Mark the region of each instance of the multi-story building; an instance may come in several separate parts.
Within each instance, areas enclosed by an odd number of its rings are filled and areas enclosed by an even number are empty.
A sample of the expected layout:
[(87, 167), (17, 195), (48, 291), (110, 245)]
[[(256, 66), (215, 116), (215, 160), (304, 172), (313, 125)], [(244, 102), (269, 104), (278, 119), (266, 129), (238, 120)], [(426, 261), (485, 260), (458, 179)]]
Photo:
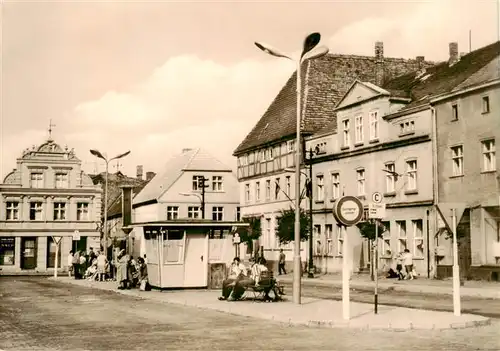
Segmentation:
[[(280, 210), (288, 207), (295, 197), (294, 174), (289, 172), (286, 168), (295, 167), (294, 161), (296, 129), (296, 74), (294, 72), (262, 117), (233, 153), (238, 159), (238, 177), (243, 216), (260, 218), (262, 230), (261, 243), (267, 251), (266, 258), (271, 261), (277, 259), (278, 243), (275, 234), (277, 223), (277, 215)], [(383, 43), (376, 42), (374, 57), (330, 54), (304, 64), (303, 77), (302, 135), (309, 136), (328, 125), (337, 126), (335, 107), (339, 100), (349, 88), (355, 80), (381, 85), (390, 78), (433, 65), (422, 57), (412, 59), (386, 58), (383, 53)], [(286, 260), (291, 260), (293, 255), (288, 254)], [(290, 245), (286, 250), (292, 250)]]
[[(459, 261), (461, 272), (465, 277), (500, 280), (500, 184), (499, 171), (500, 159), (496, 150), (500, 137), (500, 41), (464, 56), (456, 65), (457, 74), (465, 75), (465, 79), (451, 90), (431, 101), (435, 112), (437, 139), (436, 176), (438, 180), (436, 195), (437, 203), (454, 203), (458, 205), (452, 207), (466, 207), (460, 219), (457, 234), (459, 238)], [(446, 236), (438, 235), (439, 240), (438, 275), (442, 277), (451, 276), (453, 259), (451, 240), (446, 240)], [(450, 213), (444, 213), (449, 221)]]
[[(92, 180), (81, 169), (81, 163), (72, 149), (62, 148), (50, 138), (41, 145), (25, 150), (17, 161), (17, 168), (8, 174), (0, 186), (0, 266), (2, 273), (27, 272), (44, 272), (53, 271), (55, 266), (56, 243), (61, 237), (58, 264), (59, 268), (67, 268), (67, 263), (65, 258), (71, 249), (86, 250), (100, 248), (100, 233), (98, 229), (101, 218), (101, 189), (93, 184)], [(75, 230), (79, 234), (80, 240), (72, 241)]]
[[(230, 168), (206, 152), (200, 149), (184, 149), (182, 153), (175, 156), (166, 163), (164, 171), (157, 174), (133, 199), (132, 223), (139, 223), (158, 221), (167, 221), (181, 219), (201, 219), (205, 213), (204, 219), (216, 221), (240, 221), (240, 209), (237, 177)], [(135, 228), (130, 235), (134, 240), (134, 255), (145, 255), (144, 233), (141, 228)], [(204, 212), (202, 208), (202, 192), (199, 186), (198, 180), (203, 177), (207, 180), (204, 201)]]
[[(353, 270), (362, 269), (368, 262), (369, 245), (360, 235), (357, 227), (348, 228), (346, 233), (338, 226), (331, 212), (333, 201), (344, 194), (358, 196), (366, 206), (372, 201), (372, 193), (377, 192), (382, 193), (386, 209), (386, 216), (382, 219), (385, 229), (379, 242), (379, 268), (385, 270), (395, 266), (394, 255), (408, 248), (414, 257), (414, 263), (419, 274), (433, 276), (437, 275), (441, 258), (435, 254), (434, 248), (440, 244), (437, 215), (433, 205), (442, 201), (443, 197), (436, 194), (439, 185), (440, 192), (457, 193), (443, 184), (442, 168), (433, 166), (447, 161), (446, 151), (436, 151), (436, 141), (441, 145), (440, 134), (445, 135), (443, 143), (465, 136), (459, 133), (449, 133), (449, 129), (440, 130), (442, 123), (451, 123), (443, 120), (439, 113), (434, 114), (433, 98), (440, 95), (443, 99), (454, 91), (477, 81), (479, 76), (485, 77), (486, 72), (492, 72), (498, 50), (498, 43), (458, 56), (458, 43), (450, 43), (448, 61), (397, 77), (384, 83), (381, 87), (365, 82), (356, 82), (336, 107), (337, 123), (333, 128), (329, 126), (307, 140), (306, 145), (307, 150), (316, 150), (313, 161), (314, 234), (316, 265), (326, 271), (340, 270), (342, 260), (343, 236), (349, 235), (349, 256)], [(458, 128), (474, 131), (473, 122), (464, 122)], [(483, 119), (485, 124), (493, 127), (494, 123)], [(446, 200), (457, 199), (455, 194)]]

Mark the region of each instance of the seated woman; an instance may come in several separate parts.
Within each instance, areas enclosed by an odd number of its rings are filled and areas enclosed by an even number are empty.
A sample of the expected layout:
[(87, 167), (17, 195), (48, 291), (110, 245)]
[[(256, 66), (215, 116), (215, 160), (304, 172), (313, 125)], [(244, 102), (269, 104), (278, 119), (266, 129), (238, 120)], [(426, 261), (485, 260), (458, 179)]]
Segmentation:
[(222, 296), (218, 300), (227, 300), (232, 294), (237, 281), (247, 276), (247, 268), (242, 264), (239, 257), (235, 257), (230, 267), (228, 278), (224, 280), (222, 290)]
[(147, 291), (151, 290), (149, 284), (148, 279), (147, 266), (143, 258), (139, 256), (138, 261), (138, 281), (140, 285), (140, 290), (143, 291)]

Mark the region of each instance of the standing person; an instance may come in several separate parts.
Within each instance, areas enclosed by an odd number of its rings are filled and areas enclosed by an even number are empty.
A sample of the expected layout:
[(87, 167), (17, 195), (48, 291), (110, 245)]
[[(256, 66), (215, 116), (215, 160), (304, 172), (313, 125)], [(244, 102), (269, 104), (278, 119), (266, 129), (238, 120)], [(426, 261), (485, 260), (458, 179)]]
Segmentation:
[(407, 276), (407, 279), (412, 280), (414, 279), (413, 272), (413, 257), (409, 250), (410, 249), (405, 249), (404, 252), (404, 264)]
[(87, 268), (86, 264), (87, 262), (87, 260), (85, 256), (85, 251), (81, 251), (79, 257), (79, 265), (78, 263), (79, 275), (79, 276), (81, 280), (84, 276)]
[(101, 251), (97, 257), (97, 266), (98, 280), (100, 281), (104, 281), (105, 279), (106, 271), (107, 259), (104, 253), (102, 252)]
[(71, 273), (73, 269), (73, 259), (74, 253), (71, 249), (67, 257), (68, 273), (68, 277), (72, 278), (71, 277)]
[(287, 274), (285, 268), (285, 263), (286, 257), (284, 252), (283, 249), (280, 249), (279, 261), (278, 265), (279, 271), (279, 275), (283, 274), (282, 273), (281, 274), (282, 270), (285, 275)]
[(124, 289), (128, 288), (128, 270), (129, 256), (125, 254), (125, 250), (121, 250), (117, 256), (117, 264), (116, 279), (118, 283), (118, 289)]
[(401, 253), (397, 254), (395, 258), (396, 262), (396, 271), (398, 279), (398, 280), (402, 280), (405, 278), (404, 275), (403, 270), (404, 256), (404, 252), (399, 252)]
[(81, 279), (80, 272), (79, 264), (80, 260), (79, 253), (80, 252), (76, 251), (73, 256), (72, 263), (73, 268), (73, 272), (75, 280), (80, 279)]

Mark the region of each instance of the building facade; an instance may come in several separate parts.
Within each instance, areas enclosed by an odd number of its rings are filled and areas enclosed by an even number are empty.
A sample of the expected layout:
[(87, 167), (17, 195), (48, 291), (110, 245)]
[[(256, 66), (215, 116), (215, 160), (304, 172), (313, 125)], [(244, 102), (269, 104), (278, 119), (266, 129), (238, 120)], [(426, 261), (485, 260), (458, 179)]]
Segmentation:
[[(469, 278), (477, 278), (500, 281), (500, 199), (499, 156), (496, 150), (500, 135), (500, 46), (497, 42), (496, 56), (483, 67), (450, 92), (432, 100), (435, 113), (437, 136), (437, 151), (438, 203), (458, 203), (465, 208), (463, 215), (459, 220), (457, 234), (459, 238), (459, 262), (462, 275)], [(453, 263), (452, 240), (447, 239), (445, 235), (439, 235), (440, 247), (438, 273), (442, 277), (451, 276)]]
[[(40, 146), (25, 150), (17, 161), (17, 167), (5, 177), (0, 187), (0, 262), (1, 274), (54, 271), (55, 264), (56, 244), (61, 237), (58, 263), (59, 269), (67, 269), (66, 257), (71, 249), (86, 250), (100, 247), (100, 237), (99, 226), (101, 219), (101, 189), (93, 184), (92, 180), (81, 169), (81, 162), (76, 156), (73, 150), (61, 147), (50, 138)], [(76, 230), (80, 239), (72, 241)]]
[[(237, 157), (238, 177), (242, 208), (242, 216), (260, 218), (262, 234), (260, 241), (266, 252), (266, 259), (273, 261), (277, 259), (280, 246), (275, 234), (279, 211), (294, 205), (295, 174), (288, 169), (296, 166), (294, 162), (296, 129), (296, 73), (290, 78), (259, 121), (233, 153)], [(335, 108), (339, 100), (356, 79), (381, 85), (386, 81), (397, 76), (431, 66), (432, 62), (426, 62), (423, 56), (408, 60), (384, 57), (382, 42), (376, 42), (374, 56), (330, 55), (306, 63), (303, 70), (302, 109), (303, 120), (302, 134), (305, 138), (321, 130), (335, 130), (337, 123)], [(292, 246), (288, 245), (285, 249), (287, 260), (292, 261)], [(302, 250), (303, 261), (306, 256), (306, 250)], [(302, 205), (306, 207), (308, 201), (302, 201)], [(302, 190), (305, 182), (302, 178)]]
[[(137, 223), (160, 221), (173, 221), (182, 219), (203, 220), (202, 201), (202, 193), (198, 182), (201, 177), (207, 178), (204, 202), (204, 220), (227, 222), (240, 220), (240, 208), (237, 178), (231, 169), (206, 152), (200, 149), (184, 149), (182, 153), (175, 156), (166, 163), (164, 171), (157, 174), (133, 199), (132, 222)], [(145, 251), (144, 233), (141, 228), (135, 228), (130, 234), (134, 249), (134, 255), (144, 255)]]
[[(375, 192), (381, 194), (386, 208), (386, 214), (380, 221), (383, 226), (382, 237), (378, 240), (379, 270), (386, 271), (395, 265), (395, 256), (408, 248), (413, 255), (416, 270), (425, 276), (430, 267), (427, 263), (430, 256), (429, 237), (434, 231), (431, 227), (430, 220), (433, 210), (432, 149), (431, 136), (432, 130), (431, 109), (427, 106), (404, 109), (411, 99), (398, 96), (371, 83), (357, 81), (340, 101), (337, 110), (337, 127), (334, 133), (319, 133), (306, 141), (306, 150), (313, 150), (313, 235), (315, 262), (316, 267), (323, 272), (340, 272), (346, 249), (351, 270), (355, 272), (362, 271), (370, 262), (370, 243), (361, 237), (359, 229), (355, 226), (346, 229), (337, 223), (332, 213), (333, 203), (343, 195), (357, 196), (367, 209)], [(343, 244), (346, 234), (349, 238), (347, 249)]]

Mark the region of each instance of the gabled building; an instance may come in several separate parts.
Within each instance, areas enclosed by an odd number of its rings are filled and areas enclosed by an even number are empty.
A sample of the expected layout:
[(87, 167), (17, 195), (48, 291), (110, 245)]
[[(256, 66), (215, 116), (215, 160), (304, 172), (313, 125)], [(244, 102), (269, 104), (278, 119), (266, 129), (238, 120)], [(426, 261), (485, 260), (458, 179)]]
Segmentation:
[[(289, 207), (296, 195), (294, 191), (294, 174), (286, 170), (295, 166), (294, 161), (296, 129), (296, 76), (294, 72), (261, 118), (232, 154), (237, 158), (238, 176), (243, 217), (257, 217), (261, 220), (263, 233), (260, 244), (267, 250), (266, 257), (269, 261), (276, 259), (279, 245), (275, 233), (277, 223), (276, 216), (281, 209)], [(376, 42), (374, 56), (363, 56), (330, 54), (304, 64), (302, 81), (304, 85), (302, 91), (303, 110), (302, 132), (303, 136), (309, 136), (328, 126), (330, 131), (337, 127), (337, 121), (335, 107), (341, 98), (356, 80), (380, 85), (394, 77), (431, 66), (431, 62), (426, 62), (423, 56), (415, 59), (384, 58), (382, 42)], [(293, 255), (287, 254), (287, 260), (291, 260)]]
[[(444, 202), (458, 202), (469, 197), (455, 188), (447, 193), (453, 178), (443, 181), (444, 165), (451, 166), (450, 155), (450, 140), (462, 139), (467, 135), (477, 142), (479, 129), (490, 142), (497, 129), (493, 120), (474, 118), (453, 125), (445, 116), (456, 110), (450, 105), (442, 105), (443, 112), (439, 113), (433, 104), (446, 100), (450, 94), (461, 92), (473, 83), (481, 87), (480, 77), (490, 85), (494, 85), (494, 65), (498, 63), (498, 42), (459, 57), (457, 43), (450, 43), (449, 61), (397, 77), (380, 86), (360, 81), (355, 82), (336, 108), (337, 124), (334, 128), (329, 127), (307, 139), (306, 146), (308, 150), (316, 150), (313, 160), (314, 236), (316, 260), (316, 266), (328, 272), (340, 269), (343, 238), (348, 234), (350, 245), (348, 254), (353, 271), (362, 270), (369, 261), (369, 244), (360, 237), (357, 227), (348, 228), (347, 233), (341, 231), (331, 213), (333, 201), (344, 194), (358, 196), (366, 206), (370, 203), (374, 192), (381, 193), (387, 210), (382, 222), (385, 228), (383, 238), (379, 240), (379, 268), (385, 270), (395, 266), (394, 254), (408, 248), (413, 255), (416, 268), (420, 275), (443, 276), (443, 263), (450, 265), (452, 257), (450, 244), (443, 253), (435, 248), (444, 245), (433, 204)], [(488, 201), (489, 207), (497, 193), (496, 183), (492, 183), (490, 178), (488, 191), (494, 194)], [(468, 108), (468, 114), (479, 113), (471, 110), (483, 100), (476, 97)], [(487, 194), (471, 189), (470, 199)], [(468, 248), (462, 244), (462, 258), (466, 260)], [(455, 126), (454, 134), (441, 125)], [(481, 183), (476, 179), (468, 186), (477, 186)], [(463, 155), (457, 151), (456, 157), (463, 161)], [(494, 153), (488, 152), (493, 159)]]
[[(88, 251), (90, 248), (99, 249), (99, 226), (101, 219), (101, 189), (93, 184), (91, 178), (81, 170), (81, 162), (75, 154), (73, 149), (63, 148), (50, 138), (42, 144), (25, 150), (17, 160), (17, 167), (5, 177), (0, 187), (0, 265), (1, 273), (8, 273), (53, 272), (55, 265), (56, 243), (61, 237), (58, 264), (58, 269), (67, 269), (66, 257), (71, 249), (75, 249)], [(72, 241), (74, 232), (79, 233), (79, 240)]]
[[(208, 188), (205, 189), (204, 207), (205, 219), (219, 222), (239, 221), (240, 215), (238, 184), (236, 177), (231, 169), (202, 149), (184, 149), (181, 153), (168, 160), (163, 171), (154, 176), (147, 184), (133, 199), (132, 223), (140, 223), (158, 221), (169, 221), (181, 219), (202, 219), (202, 193), (197, 179), (204, 177), (207, 181)], [(134, 255), (144, 255), (145, 249), (143, 238), (144, 234), (141, 228), (135, 228), (130, 235), (134, 242)]]

